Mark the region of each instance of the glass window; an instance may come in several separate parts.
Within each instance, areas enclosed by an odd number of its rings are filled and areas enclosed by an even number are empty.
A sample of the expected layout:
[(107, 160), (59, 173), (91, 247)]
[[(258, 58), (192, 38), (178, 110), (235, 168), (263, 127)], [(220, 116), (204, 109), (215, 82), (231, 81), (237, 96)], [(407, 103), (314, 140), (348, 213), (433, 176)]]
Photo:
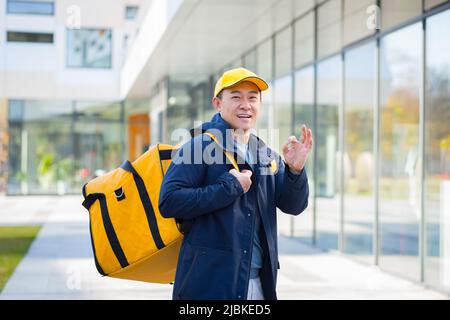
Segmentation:
[(260, 109), (260, 113), (259, 118), (257, 122), (257, 126), (258, 134), (262, 139), (264, 141), (269, 144), (272, 144), (273, 140), (269, 140), (274, 138), (269, 135), (269, 128), (273, 127), (272, 120), (273, 122), (273, 117), (271, 116), (273, 112), (273, 83), (268, 82), (269, 88), (261, 93), (262, 101)]
[(158, 82), (152, 89), (152, 95), (150, 99), (151, 112), (150, 116), (151, 122), (150, 131), (151, 140), (151, 144), (154, 145), (158, 143), (171, 143), (176, 144), (181, 142), (179, 141), (172, 141), (170, 135), (167, 134), (167, 119), (166, 115), (168, 106), (169, 95), (168, 90), (168, 79)]
[[(76, 164), (74, 160), (72, 137), (71, 133), (72, 127), (71, 123), (73, 106), (70, 102), (60, 101), (39, 101), (9, 100), (10, 138), (11, 136), (9, 164), (12, 173), (8, 180), (8, 194), (29, 194), (67, 193), (73, 185)], [(78, 194), (80, 185), (76, 185)]]
[(249, 53), (245, 54), (244, 59), (244, 67), (254, 72), (257, 72), (256, 59), (256, 50), (251, 50)]
[(329, 55), (341, 49), (341, 36), (342, 4), (340, 0), (331, 0), (326, 2), (318, 8), (318, 57), (321, 58)]
[(318, 246), (327, 249), (338, 249), (338, 245), (340, 225), (340, 205), (339, 172), (338, 134), (339, 122), (338, 112), (340, 103), (341, 89), (341, 61), (340, 56), (335, 56), (318, 64), (317, 95), (317, 126), (315, 144), (317, 154), (317, 158), (315, 162), (317, 175), (316, 179), (315, 194), (316, 194), (317, 230), (316, 234)]
[(139, 7), (137, 6), (126, 6), (125, 11), (125, 19), (128, 20), (134, 20), (136, 17), (137, 16)]
[(367, 25), (367, 21), (369, 17), (367, 13), (367, 8), (370, 6), (375, 4), (377, 2), (374, 0), (344, 0), (344, 8), (343, 31), (343, 44), (346, 45), (356, 41), (372, 34), (377, 30), (375, 29), (371, 30)]
[(449, 0), (425, 0), (425, 10), (427, 10), (437, 6), (444, 3), (448, 1)]
[(49, 1), (27, 0), (7, 0), (7, 14), (25, 14), (48, 15), (54, 15), (54, 1)]
[(74, 126), (74, 151), (76, 162), (76, 173), (74, 178), (78, 185), (88, 181), (93, 177), (107, 172), (119, 166), (123, 160), (123, 146), (126, 142), (126, 128), (121, 117), (121, 104), (117, 102), (102, 102), (78, 101), (74, 103), (75, 107)]
[(418, 23), (388, 35), (381, 40), (380, 59), (380, 149), (379, 204), (380, 237), (381, 239), (380, 266), (391, 272), (395, 272), (419, 281), (420, 268), (419, 257), (419, 228), (420, 216), (419, 193), (421, 183), (420, 170), (420, 158), (418, 149), (419, 137), (419, 95), (421, 75), (421, 24)]
[(79, 186), (88, 181), (94, 177), (101, 175), (120, 166), (123, 160), (123, 146), (125, 142), (123, 135), (123, 131), (124, 127), (122, 123), (118, 122), (104, 121), (76, 121), (74, 124), (74, 151), (76, 162), (76, 169), (74, 177), (76, 187), (73, 192), (80, 190)]
[(8, 154), (9, 145), (8, 122), (8, 107), (6, 99), (0, 99), (0, 194), (5, 194), (6, 190), (8, 175)]
[(275, 128), (279, 133), (279, 141), (277, 151), (282, 155), (282, 147), (286, 142), (288, 138), (292, 133), (292, 121), (293, 117), (292, 108), (292, 78), (290, 75), (282, 78), (277, 79), (274, 83), (274, 110)]
[(206, 78), (204, 81), (191, 88), (189, 94), (192, 100), (192, 104), (195, 109), (197, 109), (196, 116), (192, 119), (195, 121), (209, 121), (212, 117), (205, 118), (215, 110), (211, 103), (211, 99), (212, 93), (209, 86), (209, 82)]
[(375, 43), (368, 44), (346, 52), (345, 57), (345, 68), (344, 75), (345, 87), (344, 98), (345, 102), (344, 111), (344, 154), (343, 161), (344, 179), (343, 183), (344, 191), (344, 252), (349, 254), (368, 263), (373, 263), (373, 254), (374, 206), (373, 178), (375, 159), (373, 153), (373, 128), (375, 72)]
[(292, 28), (288, 27), (276, 35), (275, 42), (276, 49), (275, 56), (276, 63), (275, 68), (275, 76), (278, 77), (283, 76), (291, 72), (292, 66)]
[(426, 95), (425, 152), (426, 156), (425, 169), (425, 210), (426, 232), (425, 281), (431, 284), (450, 291), (450, 125), (450, 55), (450, 38), (443, 36), (444, 30), (450, 30), (450, 11), (448, 10), (432, 17), (427, 20), (427, 38), (426, 49), (427, 53), (426, 70), (427, 74)]
[[(314, 67), (311, 66), (300, 70), (295, 73), (295, 90), (294, 121), (294, 134), (299, 138), (301, 134), (301, 125), (304, 124), (312, 129), (314, 138), (316, 137), (316, 131), (314, 127)], [(309, 196), (309, 205), (305, 212), (294, 219), (294, 235), (299, 237), (309, 243), (312, 243), (313, 231), (313, 209), (314, 187), (315, 183), (314, 178), (314, 166), (313, 152), (308, 158), (305, 168), (307, 172), (310, 191)]]
[(295, 30), (295, 68), (296, 68), (310, 62), (314, 59), (314, 47), (315, 43), (314, 30), (314, 13), (312, 12), (296, 21), (294, 26)]
[(397, 25), (413, 17), (420, 15), (422, 11), (422, 0), (381, 0), (381, 17), (382, 29), (386, 29)]
[[(274, 140), (275, 144), (271, 146), (280, 154), (282, 154), (282, 149), (288, 138), (292, 133), (292, 114), (293, 110), (292, 105), (292, 76), (289, 75), (278, 79), (274, 81), (274, 110), (273, 114), (274, 118)], [(293, 217), (292, 216), (283, 214), (278, 216), (278, 228), (281, 234), (290, 235), (291, 225)]]
[(267, 81), (271, 81), (273, 77), (272, 68), (273, 64), (272, 61), (273, 53), (272, 55), (273, 47), (273, 43), (272, 38), (263, 43), (257, 47), (257, 69), (258, 75)]
[(68, 67), (83, 68), (111, 68), (112, 60), (112, 31), (107, 29), (83, 29), (77, 30), (71, 29), (67, 29), (67, 63)]
[(167, 112), (167, 128), (168, 138), (172, 137), (173, 132), (177, 129), (186, 129), (188, 130), (192, 128), (194, 120), (199, 120), (199, 109), (196, 104), (193, 103), (190, 86), (188, 82), (180, 81), (176, 81), (171, 79), (168, 83), (168, 90), (169, 94)]
[(10, 42), (22, 42), (43, 43), (53, 43), (53, 34), (51, 33), (40, 33), (22, 32), (18, 32), (8, 31), (7, 34), (7, 41)]

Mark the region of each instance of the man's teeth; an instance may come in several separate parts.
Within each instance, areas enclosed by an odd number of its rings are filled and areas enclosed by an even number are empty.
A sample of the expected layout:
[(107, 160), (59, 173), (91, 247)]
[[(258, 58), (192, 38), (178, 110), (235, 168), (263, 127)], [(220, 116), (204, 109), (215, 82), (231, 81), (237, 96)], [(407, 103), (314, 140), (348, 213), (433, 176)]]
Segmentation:
[(251, 115), (238, 115), (239, 118), (251, 118)]

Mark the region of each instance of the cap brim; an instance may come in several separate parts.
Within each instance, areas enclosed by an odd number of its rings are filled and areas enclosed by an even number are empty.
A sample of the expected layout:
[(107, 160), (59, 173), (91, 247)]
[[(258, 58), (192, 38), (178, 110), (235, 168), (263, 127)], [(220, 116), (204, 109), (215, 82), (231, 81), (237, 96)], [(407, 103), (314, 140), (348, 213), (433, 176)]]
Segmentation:
[(256, 77), (250, 76), (252, 77), (247, 77), (233, 83), (221, 89), (223, 90), (229, 88), (238, 84), (246, 81), (254, 83), (259, 89), (260, 91), (264, 91), (268, 89), (269, 86), (268, 85), (264, 80), (258, 77)]

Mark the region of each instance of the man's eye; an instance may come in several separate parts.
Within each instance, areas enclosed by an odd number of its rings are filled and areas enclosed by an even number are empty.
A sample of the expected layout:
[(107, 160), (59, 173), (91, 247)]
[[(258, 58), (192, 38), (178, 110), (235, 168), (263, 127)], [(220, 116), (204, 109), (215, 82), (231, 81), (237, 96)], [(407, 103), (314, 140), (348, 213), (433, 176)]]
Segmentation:
[(232, 99), (239, 99), (241, 97), (235, 96), (233, 96)]
[(250, 99), (255, 100), (257, 98), (255, 97), (250, 97)]

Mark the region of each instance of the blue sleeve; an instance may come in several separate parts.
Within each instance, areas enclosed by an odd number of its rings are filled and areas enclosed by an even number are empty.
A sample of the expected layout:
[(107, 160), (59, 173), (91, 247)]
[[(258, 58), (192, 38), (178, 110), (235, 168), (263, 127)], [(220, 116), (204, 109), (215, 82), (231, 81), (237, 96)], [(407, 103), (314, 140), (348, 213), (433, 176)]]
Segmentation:
[(292, 173), (287, 165), (281, 157), (282, 156), (277, 155), (278, 171), (276, 174), (276, 206), (285, 213), (294, 215), (298, 215), (306, 209), (308, 205), (309, 190), (308, 181), (305, 168), (303, 168), (299, 175)]
[[(201, 139), (195, 138), (186, 143), (180, 148), (169, 167), (163, 180), (159, 200), (159, 209), (162, 216), (167, 218), (193, 219), (199, 216), (216, 211), (231, 204), (240, 196), (244, 193), (242, 187), (236, 177), (227, 172), (223, 173), (214, 184), (207, 185), (203, 185), (203, 181), (206, 173), (207, 165), (202, 161), (198, 164), (194, 164), (194, 151), (198, 150), (199, 144), (201, 144), (199, 152), (203, 152), (205, 146)], [(183, 163), (180, 158), (189, 159)], [(187, 152), (191, 153), (186, 157)]]

